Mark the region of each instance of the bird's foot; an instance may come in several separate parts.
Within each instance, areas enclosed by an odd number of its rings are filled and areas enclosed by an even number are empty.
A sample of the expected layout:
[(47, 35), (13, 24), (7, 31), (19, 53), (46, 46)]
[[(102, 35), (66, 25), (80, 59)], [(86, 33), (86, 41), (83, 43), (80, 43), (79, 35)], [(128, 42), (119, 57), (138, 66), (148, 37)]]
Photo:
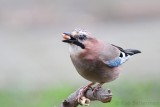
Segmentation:
[(78, 95), (76, 99), (77, 99), (78, 103), (82, 102), (82, 101), (84, 98), (84, 94), (89, 88), (93, 88), (91, 86), (95, 84), (96, 83), (91, 83), (81, 89), (79, 91)]
[(101, 84), (97, 84), (94, 88), (93, 86), (93, 96), (97, 97), (96, 96), (96, 91), (98, 91), (104, 83), (99, 83)]

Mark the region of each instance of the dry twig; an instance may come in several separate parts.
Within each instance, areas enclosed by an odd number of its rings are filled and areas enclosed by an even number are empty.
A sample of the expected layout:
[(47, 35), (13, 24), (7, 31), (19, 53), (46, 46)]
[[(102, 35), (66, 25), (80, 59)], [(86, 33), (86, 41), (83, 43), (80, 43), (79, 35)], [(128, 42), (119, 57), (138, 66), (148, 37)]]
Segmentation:
[(73, 93), (65, 100), (61, 103), (60, 107), (76, 107), (80, 104), (81, 105), (89, 105), (90, 103), (90, 101), (94, 101), (96, 100), (100, 101), (104, 103), (110, 102), (112, 98), (112, 94), (110, 90), (109, 89), (105, 89), (101, 88), (97, 90), (94, 94), (93, 96), (93, 91), (92, 89), (88, 89), (85, 93), (85, 94), (79, 102), (77, 99), (76, 99), (79, 93), (79, 91), (84, 87), (80, 88)]

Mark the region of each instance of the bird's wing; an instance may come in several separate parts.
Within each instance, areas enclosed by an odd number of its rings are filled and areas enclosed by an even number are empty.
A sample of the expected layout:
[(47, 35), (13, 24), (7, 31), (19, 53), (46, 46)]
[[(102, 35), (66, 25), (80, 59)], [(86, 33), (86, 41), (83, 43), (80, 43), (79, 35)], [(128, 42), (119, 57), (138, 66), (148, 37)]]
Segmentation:
[[(118, 46), (111, 44), (114, 48), (117, 48), (120, 52), (119, 56), (118, 56), (114, 58), (109, 60), (103, 61), (107, 66), (111, 67), (111, 68), (120, 66), (122, 64), (128, 60), (130, 56), (128, 53), (126, 53), (124, 49)], [(114, 54), (114, 53), (113, 52), (113, 54)]]
[(112, 46), (117, 48), (120, 52), (119, 56), (118, 56), (115, 58), (110, 60), (104, 61), (103, 62), (110, 67), (117, 67), (126, 62), (129, 58), (131, 56), (138, 53), (141, 53), (141, 51), (134, 49), (125, 49), (125, 50), (122, 48), (118, 46), (111, 44)]

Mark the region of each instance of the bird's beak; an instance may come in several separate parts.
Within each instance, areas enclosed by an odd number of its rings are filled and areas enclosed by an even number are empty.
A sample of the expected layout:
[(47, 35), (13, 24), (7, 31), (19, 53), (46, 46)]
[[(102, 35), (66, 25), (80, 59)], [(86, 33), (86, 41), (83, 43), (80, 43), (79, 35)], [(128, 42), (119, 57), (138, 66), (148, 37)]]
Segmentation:
[(63, 33), (62, 36), (64, 40), (61, 41), (63, 42), (70, 43), (74, 43), (72, 42), (76, 41), (76, 39), (72, 37), (71, 33)]
[(64, 42), (74, 44), (81, 47), (83, 49), (86, 47), (71, 35), (73, 34), (68, 33), (64, 33), (63, 32), (62, 37), (65, 39), (61, 41)]

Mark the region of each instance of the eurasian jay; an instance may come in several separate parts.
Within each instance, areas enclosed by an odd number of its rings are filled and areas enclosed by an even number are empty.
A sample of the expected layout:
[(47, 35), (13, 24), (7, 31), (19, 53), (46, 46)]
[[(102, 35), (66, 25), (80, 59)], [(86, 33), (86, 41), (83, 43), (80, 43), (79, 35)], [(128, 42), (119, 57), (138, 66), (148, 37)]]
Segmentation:
[(118, 78), (120, 72), (120, 68), (123, 63), (127, 61), (130, 57), (131, 56), (138, 53), (142, 53), (138, 50), (134, 49), (124, 49), (118, 46), (111, 44), (105, 42), (101, 40), (99, 40), (94, 37), (88, 32), (84, 30), (79, 29), (75, 29), (70, 33), (63, 33), (62, 35), (64, 39), (63, 42), (68, 43), (69, 45), (69, 50), (71, 59), (76, 69), (81, 76), (90, 81), (92, 82), (84, 88), (79, 97), (80, 98), (87, 89), (96, 83), (100, 83), (93, 89), (96, 90), (100, 87), (105, 83), (110, 82)]

